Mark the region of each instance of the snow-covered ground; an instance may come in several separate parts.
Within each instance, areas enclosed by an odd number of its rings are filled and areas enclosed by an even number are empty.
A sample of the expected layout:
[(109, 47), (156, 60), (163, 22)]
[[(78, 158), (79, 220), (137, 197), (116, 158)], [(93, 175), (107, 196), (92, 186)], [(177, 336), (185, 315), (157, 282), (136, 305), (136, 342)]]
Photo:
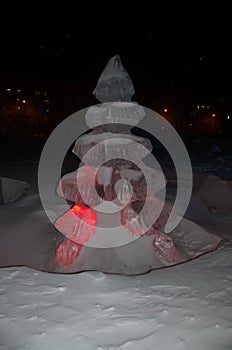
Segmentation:
[[(0, 269), (0, 350), (20, 350), (24, 349), (37, 350), (73, 349), (88, 350), (151, 350), (155, 349), (164, 350), (188, 349), (193, 350), (232, 350), (232, 232), (227, 226), (227, 232), (216, 232), (224, 239), (219, 248), (188, 262), (174, 266), (155, 270), (143, 275), (129, 276), (106, 274), (99, 272), (85, 272), (77, 274), (59, 274), (44, 272), (24, 266), (5, 267)], [(30, 232), (37, 232), (39, 220), (43, 214), (37, 209), (37, 200), (34, 195), (37, 190), (37, 172), (39, 149), (36, 154), (31, 150), (27, 150), (22, 157), (16, 155), (9, 159), (6, 155), (0, 166), (1, 176), (7, 176), (28, 182), (31, 186), (26, 197), (28, 214), (28, 221), (24, 223), (27, 236), (23, 249), (16, 243), (18, 232), (11, 229), (17, 226), (17, 215), (20, 216), (20, 205), (14, 213), (14, 202), (0, 208), (2, 237), (10, 243), (8, 247), (11, 254), (9, 265), (17, 265), (17, 255), (27, 256), (35, 254), (30, 250), (32, 242), (28, 239)], [(221, 158), (204, 160), (193, 159), (194, 170), (210, 171), (231, 180), (231, 160), (229, 156), (220, 155)], [(9, 231), (5, 232), (8, 221)]]
[(17, 349), (48, 350), (64, 349), (107, 350), (126, 349), (137, 350), (156, 349), (163, 350), (176, 349), (227, 350), (232, 349), (232, 274), (231, 270), (232, 260), (232, 247), (231, 243), (226, 246), (190, 262), (170, 268), (157, 270), (141, 276), (133, 277), (114, 275), (109, 275), (98, 272), (89, 272), (71, 275), (63, 275), (40, 272), (24, 267), (17, 267), (5, 268), (0, 271), (1, 281), (1, 312), (0, 319), (1, 349), (13, 350)]

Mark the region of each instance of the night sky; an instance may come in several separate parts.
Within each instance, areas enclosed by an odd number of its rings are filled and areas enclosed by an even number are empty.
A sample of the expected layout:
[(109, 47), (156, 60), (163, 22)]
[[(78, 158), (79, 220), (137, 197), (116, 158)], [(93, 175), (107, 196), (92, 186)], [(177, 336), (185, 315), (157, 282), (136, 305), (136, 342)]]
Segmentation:
[(48, 9), (48, 2), (28, 5), (21, 4), (17, 6), (12, 3), (2, 13), (0, 36), (1, 44), (0, 67), (0, 75), (7, 76), (63, 79), (79, 82), (87, 82), (94, 85), (108, 60), (115, 54), (119, 54), (134, 83), (135, 87), (165, 91), (181, 92), (220, 96), (231, 98), (232, 58), (232, 48), (230, 10), (221, 4), (213, 5), (203, 8), (195, 2), (191, 7), (191, 2), (186, 3), (186, 8), (182, 5), (163, 3), (163, 8), (158, 8), (156, 2), (149, 8), (142, 4), (127, 6), (127, 11), (122, 3), (109, 3), (107, 8), (89, 3), (84, 10), (76, 3), (63, 3), (53, 9)]

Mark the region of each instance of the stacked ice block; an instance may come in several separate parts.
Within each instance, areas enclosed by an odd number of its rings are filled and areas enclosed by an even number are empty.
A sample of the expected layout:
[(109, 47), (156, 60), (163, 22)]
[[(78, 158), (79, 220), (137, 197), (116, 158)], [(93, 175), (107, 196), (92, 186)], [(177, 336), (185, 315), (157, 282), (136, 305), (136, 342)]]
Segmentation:
[(143, 159), (151, 153), (152, 149), (151, 142), (145, 138), (131, 134), (131, 128), (137, 125), (144, 118), (145, 114), (143, 107), (136, 103), (131, 101), (134, 91), (133, 83), (122, 64), (119, 56), (115, 56), (108, 63), (99, 80), (94, 93), (101, 103), (88, 109), (85, 117), (86, 123), (90, 128), (90, 132), (79, 137), (76, 141), (72, 152), (85, 164), (74, 171), (63, 176), (58, 187), (58, 194), (74, 204), (80, 206), (81, 210), (77, 211), (72, 209), (56, 220), (55, 227), (75, 244), (88, 245), (91, 240), (91, 236), (95, 234), (95, 229), (98, 224), (98, 209), (101, 204), (113, 203), (119, 208), (115, 215), (115, 223), (120, 218), (121, 225), (132, 235), (139, 237), (146, 235), (154, 235), (154, 253), (168, 262), (175, 262), (175, 248), (171, 238), (156, 230), (165, 225), (171, 208), (169, 204), (158, 199), (156, 195), (166, 184), (163, 173), (144, 164)]

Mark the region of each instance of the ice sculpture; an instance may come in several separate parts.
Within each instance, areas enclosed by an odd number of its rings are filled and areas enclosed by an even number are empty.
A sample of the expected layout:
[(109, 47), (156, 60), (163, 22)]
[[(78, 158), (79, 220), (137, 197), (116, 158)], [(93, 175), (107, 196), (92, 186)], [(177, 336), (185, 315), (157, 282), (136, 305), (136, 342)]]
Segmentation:
[(129, 75), (123, 66), (119, 54), (110, 59), (98, 81), (96, 89), (94, 90), (94, 94), (100, 102), (104, 102), (131, 101), (131, 97), (135, 94), (133, 83)]
[[(166, 180), (162, 172), (144, 164), (143, 159), (152, 152), (152, 146), (149, 140), (132, 134), (130, 129), (135, 126), (144, 118), (145, 112), (142, 106), (130, 100), (134, 94), (134, 88), (130, 77), (123, 66), (119, 56), (111, 58), (98, 81), (94, 94), (102, 104), (88, 108), (85, 118), (87, 125), (93, 130), (77, 139), (72, 152), (81, 159), (84, 165), (76, 170), (62, 177), (57, 190), (58, 195), (73, 203), (73, 207), (56, 220), (55, 227), (67, 237), (58, 247), (56, 253), (56, 271), (62, 271), (68, 268), (71, 273), (86, 270), (100, 270), (108, 272), (132, 274), (144, 272), (154, 268), (175, 264), (187, 260), (190, 253), (186, 250), (178, 249), (178, 235), (174, 232), (169, 235), (165, 234), (162, 230), (170, 215), (172, 203), (158, 199), (157, 194), (166, 184)], [(113, 235), (104, 235), (99, 223), (108, 223), (117, 229)], [(210, 243), (215, 247), (220, 240), (212, 236), (211, 243), (207, 240), (207, 248)], [(121, 237), (128, 237), (120, 243), (114, 235)], [(109, 209), (106, 213), (101, 212), (102, 207)], [(118, 209), (115, 213), (108, 208)], [(107, 245), (112, 239), (112, 246)]]

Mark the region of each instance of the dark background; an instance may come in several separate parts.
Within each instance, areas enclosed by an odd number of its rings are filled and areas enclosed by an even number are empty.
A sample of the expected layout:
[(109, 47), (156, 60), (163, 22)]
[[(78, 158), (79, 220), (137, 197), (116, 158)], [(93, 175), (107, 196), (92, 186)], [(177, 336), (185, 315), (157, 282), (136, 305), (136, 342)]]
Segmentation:
[(160, 88), (169, 91), (189, 91), (194, 93), (224, 95), (230, 94), (232, 51), (230, 9), (222, 2), (204, 6), (200, 3), (169, 4), (164, 2), (162, 8), (159, 3), (154, 3), (149, 6), (140, 2), (129, 5), (125, 8), (125, 3), (114, 2), (103, 5), (88, 3), (83, 10), (77, 2), (54, 4), (49, 9), (49, 3), (37, 2), (16, 4), (12, 2), (1, 11), (1, 23), (0, 40), (1, 44), (0, 67), (0, 75), (8, 75), (41, 77), (62, 78), (78, 81), (88, 81), (94, 85), (109, 58), (116, 54), (120, 55), (123, 62), (133, 79), (135, 86), (154, 89)]
[[(119, 54), (134, 83), (136, 93), (133, 99), (162, 113), (164, 107), (168, 106), (175, 117), (191, 123), (191, 109), (196, 110), (198, 104), (203, 105), (209, 104), (211, 113), (215, 111), (220, 117), (224, 126), (225, 138), (230, 138), (231, 120), (226, 123), (225, 118), (231, 115), (232, 106), (231, 102), (232, 50), (230, 9), (226, 2), (203, 4), (199, 2), (173, 3), (165, 2), (141, 3), (109, 2), (105, 4), (87, 2), (83, 3), (67, 2), (51, 4), (47, 2), (17, 3), (9, 2), (2, 6), (0, 28), (1, 53), (0, 58), (0, 75), (2, 83), (5, 79), (13, 79), (14, 84), (32, 79), (31, 86), (40, 81), (49, 81), (50, 86), (59, 88), (59, 92), (55, 91), (52, 100), (54, 115), (59, 116), (53, 125), (78, 109), (98, 102), (91, 94), (107, 61), (113, 56)], [(66, 93), (69, 97), (64, 99), (62, 106), (60, 100)]]

